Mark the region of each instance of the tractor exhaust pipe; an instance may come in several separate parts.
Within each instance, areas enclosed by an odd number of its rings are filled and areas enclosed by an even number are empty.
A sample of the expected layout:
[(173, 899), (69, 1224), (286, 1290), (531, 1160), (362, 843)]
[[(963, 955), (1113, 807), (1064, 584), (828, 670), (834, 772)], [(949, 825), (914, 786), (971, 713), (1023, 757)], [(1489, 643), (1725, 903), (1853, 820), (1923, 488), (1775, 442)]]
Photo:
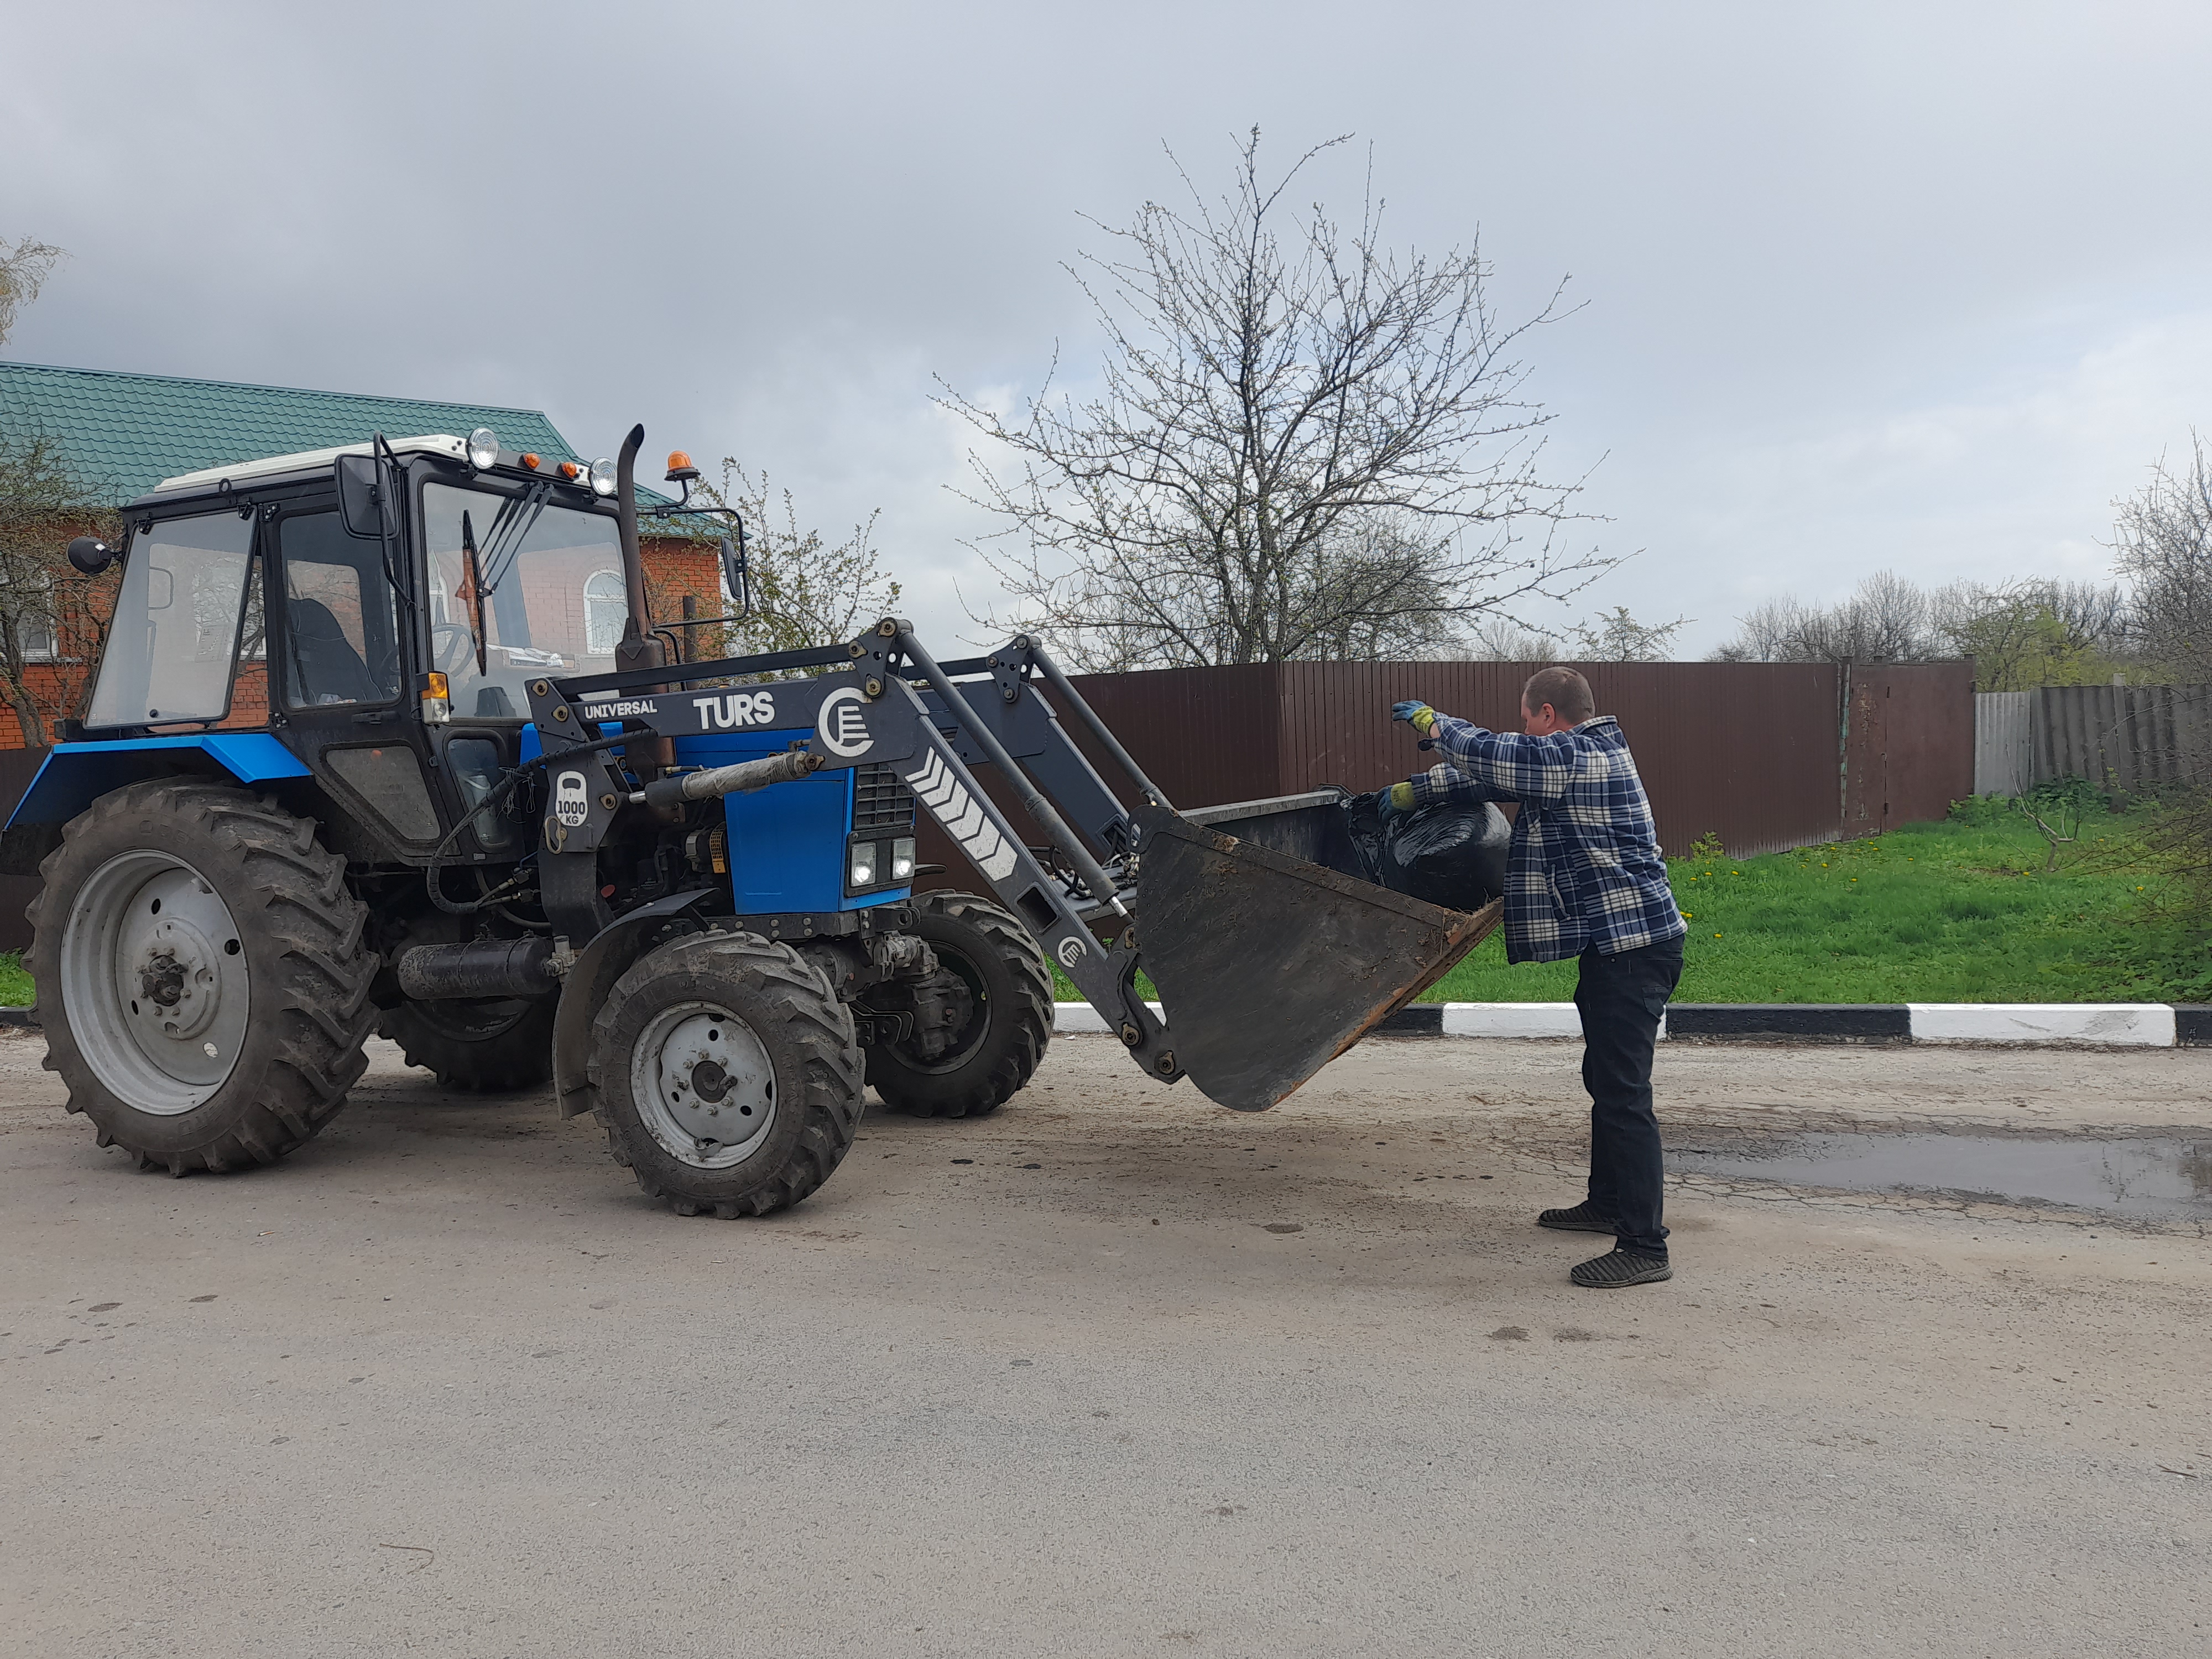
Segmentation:
[(548, 938), (534, 936), (526, 939), (416, 946), (403, 953), (396, 972), (402, 990), (410, 1000), (440, 1000), (523, 998), (550, 995), (559, 988), (550, 965), (554, 943)]
[[(615, 654), (618, 671), (661, 667), (666, 664), (666, 653), (661, 640), (647, 632), (650, 623), (639, 533), (635, 482), (635, 460), (647, 435), (641, 422), (627, 434), (617, 453), (617, 510), (628, 611), (623, 636), (617, 644)], [(635, 757), (647, 766), (665, 771), (675, 764), (673, 740), (659, 737), (639, 743)], [(651, 692), (666, 691), (665, 685), (643, 688)]]

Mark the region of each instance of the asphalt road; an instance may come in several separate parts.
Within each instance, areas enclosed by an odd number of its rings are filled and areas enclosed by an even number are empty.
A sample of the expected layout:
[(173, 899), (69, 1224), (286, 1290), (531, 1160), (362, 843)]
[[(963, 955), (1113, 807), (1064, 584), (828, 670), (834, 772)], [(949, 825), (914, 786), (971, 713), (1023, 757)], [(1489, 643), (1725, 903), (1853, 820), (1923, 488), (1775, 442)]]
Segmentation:
[[(1035, 1086), (993, 1120), (935, 1125), (879, 1115), (821, 1195), (765, 1223), (680, 1219), (641, 1200), (589, 1130), (537, 1100), (451, 1097), (386, 1048), (332, 1131), (274, 1170), (179, 1181), (137, 1171), (62, 1113), (35, 1035), (0, 1039), (0, 1653), (30, 1656), (1170, 1655), (2200, 1655), (2212, 1650), (2212, 1253), (2202, 1224), (2148, 1226), (1951, 1200), (1877, 1200), (1711, 1183), (1674, 1195), (1677, 1279), (1628, 1292), (1577, 1291), (1565, 1272), (1599, 1242), (1534, 1230), (1535, 1208), (1577, 1197), (1574, 1048), (1410, 1040), (1369, 1043), (1272, 1115), (1238, 1117), (1139, 1077), (1106, 1039), (1061, 1039)], [(1751, 1138), (1802, 1127), (2212, 1127), (2212, 1054), (1698, 1048), (1662, 1049), (1660, 1086), (1671, 1134)]]

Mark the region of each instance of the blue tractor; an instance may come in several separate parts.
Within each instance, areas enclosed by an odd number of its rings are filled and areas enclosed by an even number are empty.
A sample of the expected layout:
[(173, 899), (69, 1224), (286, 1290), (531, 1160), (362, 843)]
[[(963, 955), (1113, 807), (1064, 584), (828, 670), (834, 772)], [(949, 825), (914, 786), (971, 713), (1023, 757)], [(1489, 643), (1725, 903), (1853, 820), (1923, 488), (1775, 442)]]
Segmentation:
[[(551, 1087), (562, 1115), (595, 1115), (616, 1160), (682, 1214), (762, 1215), (799, 1200), (829, 1177), (851, 1145), (870, 1085), (890, 1109), (951, 1117), (993, 1111), (1029, 1081), (1053, 1036), (1055, 961), (1141, 1068), (1243, 1109), (1271, 1106), (1443, 971), (1497, 916), (1445, 910), (1376, 886), (1345, 844), (1335, 798), (1323, 794), (1178, 816), (1034, 639), (940, 664), (898, 619), (805, 650), (702, 659), (690, 643), (726, 617), (657, 624), (648, 613), (633, 478), (641, 427), (609, 462), (549, 464), (481, 430), (275, 458), (177, 477), (127, 507), (122, 548), (81, 538), (69, 555), (85, 571), (122, 562), (113, 627), (86, 698), (0, 837), (0, 866), (40, 874), (30, 961), (49, 1060), (100, 1139), (173, 1175), (271, 1164), (318, 1133), (340, 1109), (375, 1031), (458, 1088)], [(918, 812), (940, 824), (988, 892), (915, 891)], [(747, 592), (741, 525), (721, 544), (732, 604)], [(1127, 809), (1061, 722), (1134, 790)], [(239, 694), (266, 685), (258, 720)]]

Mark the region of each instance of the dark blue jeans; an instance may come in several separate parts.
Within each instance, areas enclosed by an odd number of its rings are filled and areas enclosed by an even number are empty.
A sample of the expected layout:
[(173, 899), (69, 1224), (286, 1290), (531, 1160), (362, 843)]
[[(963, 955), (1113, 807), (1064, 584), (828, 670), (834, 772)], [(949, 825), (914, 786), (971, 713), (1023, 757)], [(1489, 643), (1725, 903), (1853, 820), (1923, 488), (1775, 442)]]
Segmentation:
[(1595, 1212), (1614, 1218), (1619, 1248), (1666, 1257), (1668, 1230), (1662, 1224), (1662, 1150), (1653, 1107), (1651, 1077), (1657, 1031), (1663, 1009), (1679, 981), (1683, 964), (1683, 939), (1677, 939), (1610, 955), (1587, 947), (1580, 955), (1576, 1000), (1586, 1042), (1582, 1076), (1592, 1102), (1589, 1202)]

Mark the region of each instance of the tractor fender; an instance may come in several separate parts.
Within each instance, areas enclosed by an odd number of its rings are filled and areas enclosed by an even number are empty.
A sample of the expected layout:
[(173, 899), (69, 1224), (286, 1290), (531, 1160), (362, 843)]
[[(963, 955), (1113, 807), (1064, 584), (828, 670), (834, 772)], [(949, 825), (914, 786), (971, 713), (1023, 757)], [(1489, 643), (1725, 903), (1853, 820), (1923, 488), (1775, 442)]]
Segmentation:
[(53, 745), (0, 832), (0, 873), (35, 878), (44, 858), (59, 845), (63, 828), (103, 795), (149, 778), (179, 775), (255, 785), (310, 777), (310, 770), (268, 732), (225, 732), (121, 740), (65, 742)]
[(553, 1070), (556, 1100), (562, 1120), (590, 1112), (592, 1096), (587, 1072), (592, 1020), (617, 982), (641, 954), (659, 925), (693, 910), (716, 895), (710, 890), (697, 890), (668, 896), (623, 915), (591, 940), (564, 975), (553, 1030)]
[(270, 733), (239, 731), (107, 741), (66, 742), (53, 746), (10, 817), (9, 826), (67, 823), (100, 797), (131, 782), (177, 771), (220, 771), (244, 785), (312, 776), (310, 769)]

